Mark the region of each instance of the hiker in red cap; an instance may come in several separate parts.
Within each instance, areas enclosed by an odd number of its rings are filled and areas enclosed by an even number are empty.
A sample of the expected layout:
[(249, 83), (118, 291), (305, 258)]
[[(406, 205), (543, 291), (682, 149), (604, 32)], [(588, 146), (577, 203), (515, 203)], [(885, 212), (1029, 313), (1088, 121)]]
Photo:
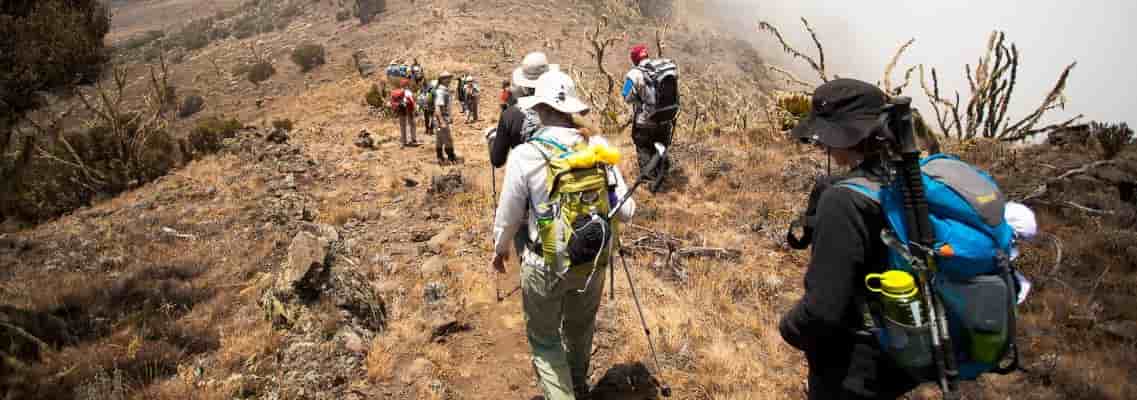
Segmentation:
[[(637, 150), (638, 164), (642, 170), (657, 153), (655, 144), (659, 143), (666, 148), (671, 146), (675, 120), (679, 110), (678, 77), (678, 69), (670, 59), (650, 59), (646, 45), (638, 44), (631, 47), (629, 54), (634, 67), (627, 73), (622, 91), (622, 95), (626, 102), (632, 105), (633, 111), (632, 138)], [(665, 151), (663, 160), (654, 171), (641, 171), (643, 175), (650, 178), (650, 189), (654, 192), (661, 190), (663, 179), (671, 166)]]

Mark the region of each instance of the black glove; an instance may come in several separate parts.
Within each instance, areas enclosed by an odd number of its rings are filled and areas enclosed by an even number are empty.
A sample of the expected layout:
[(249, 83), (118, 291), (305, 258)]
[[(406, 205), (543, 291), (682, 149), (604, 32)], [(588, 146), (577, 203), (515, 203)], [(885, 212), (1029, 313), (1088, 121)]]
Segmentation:
[[(844, 179), (842, 176), (824, 175), (818, 177), (808, 199), (807, 208), (801, 216), (791, 223), (787, 231), (786, 240), (790, 247), (797, 250), (803, 250), (807, 248), (811, 245), (812, 241), (813, 228), (816, 224), (815, 217), (818, 203), (822, 193), (830, 187)], [(794, 235), (794, 231), (799, 228), (803, 231), (800, 237)]]

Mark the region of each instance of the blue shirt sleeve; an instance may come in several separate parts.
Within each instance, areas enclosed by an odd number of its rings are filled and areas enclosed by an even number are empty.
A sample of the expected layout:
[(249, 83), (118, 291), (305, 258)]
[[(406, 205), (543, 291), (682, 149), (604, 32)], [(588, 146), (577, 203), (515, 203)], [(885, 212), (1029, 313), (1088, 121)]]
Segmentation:
[(622, 90), (622, 96), (626, 101), (634, 88), (634, 83), (631, 78), (626, 78)]

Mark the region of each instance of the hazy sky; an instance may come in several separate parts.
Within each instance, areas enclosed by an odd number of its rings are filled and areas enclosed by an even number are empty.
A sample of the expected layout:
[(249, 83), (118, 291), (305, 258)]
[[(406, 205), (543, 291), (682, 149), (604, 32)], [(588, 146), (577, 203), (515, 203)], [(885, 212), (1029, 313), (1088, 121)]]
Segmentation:
[[(1137, 102), (1137, 74), (1133, 62), (1137, 55), (1137, 30), (1130, 21), (1137, 13), (1137, 0), (1093, 0), (1083, 1), (1057, 0), (920, 0), (897, 1), (875, 0), (716, 0), (725, 5), (715, 11), (737, 29), (753, 32), (758, 20), (765, 19), (776, 25), (799, 50), (812, 52), (813, 48), (798, 18), (804, 16), (814, 25), (825, 47), (829, 72), (874, 82), (881, 79), (884, 67), (900, 44), (915, 36), (916, 42), (897, 67), (893, 80), (899, 82), (906, 66), (921, 64), (937, 67), (941, 78), (941, 89), (958, 89), (965, 98), (967, 90), (963, 69), (965, 63), (974, 64), (985, 48), (991, 29), (1002, 29), (1021, 51), (1018, 86), (1010, 114), (1013, 122), (1039, 105), (1064, 66), (1072, 61), (1078, 62), (1068, 82), (1066, 111), (1053, 114), (1049, 120), (1080, 113), (1092, 120), (1137, 122), (1132, 116)], [(773, 63), (790, 63), (786, 58), (769, 51), (776, 41), (767, 35), (750, 34)], [(927, 109), (927, 103), (920, 95), (916, 105)], [(905, 91), (909, 96), (921, 91), (917, 84), (916, 91)]]

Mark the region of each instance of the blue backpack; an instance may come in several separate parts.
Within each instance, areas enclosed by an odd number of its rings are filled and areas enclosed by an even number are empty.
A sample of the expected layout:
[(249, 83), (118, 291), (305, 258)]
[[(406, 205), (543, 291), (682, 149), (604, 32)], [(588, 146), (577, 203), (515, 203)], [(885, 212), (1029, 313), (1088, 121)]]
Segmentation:
[[(932, 289), (944, 306), (958, 367), (958, 378), (971, 381), (986, 372), (1005, 374), (1018, 368), (1018, 355), (1014, 345), (1016, 293), (1009, 256), (1012, 248), (1013, 230), (1004, 218), (1006, 199), (990, 175), (952, 156), (936, 155), (921, 160), (920, 164), (929, 208), (929, 214), (936, 241), (932, 248), (938, 272), (930, 277)], [(843, 181), (837, 185), (867, 196), (880, 205), (887, 221), (883, 238), (889, 246), (887, 268), (916, 274), (905, 253), (909, 242), (905, 225), (904, 198), (899, 179), (884, 185), (863, 178), (851, 178)], [(914, 343), (927, 344), (918, 340), (909, 340), (914, 333), (890, 325), (878, 312), (871, 312), (873, 319), (873, 332), (884, 351), (896, 356)], [(913, 375), (930, 380), (934, 377), (934, 369), (925, 368)]]

